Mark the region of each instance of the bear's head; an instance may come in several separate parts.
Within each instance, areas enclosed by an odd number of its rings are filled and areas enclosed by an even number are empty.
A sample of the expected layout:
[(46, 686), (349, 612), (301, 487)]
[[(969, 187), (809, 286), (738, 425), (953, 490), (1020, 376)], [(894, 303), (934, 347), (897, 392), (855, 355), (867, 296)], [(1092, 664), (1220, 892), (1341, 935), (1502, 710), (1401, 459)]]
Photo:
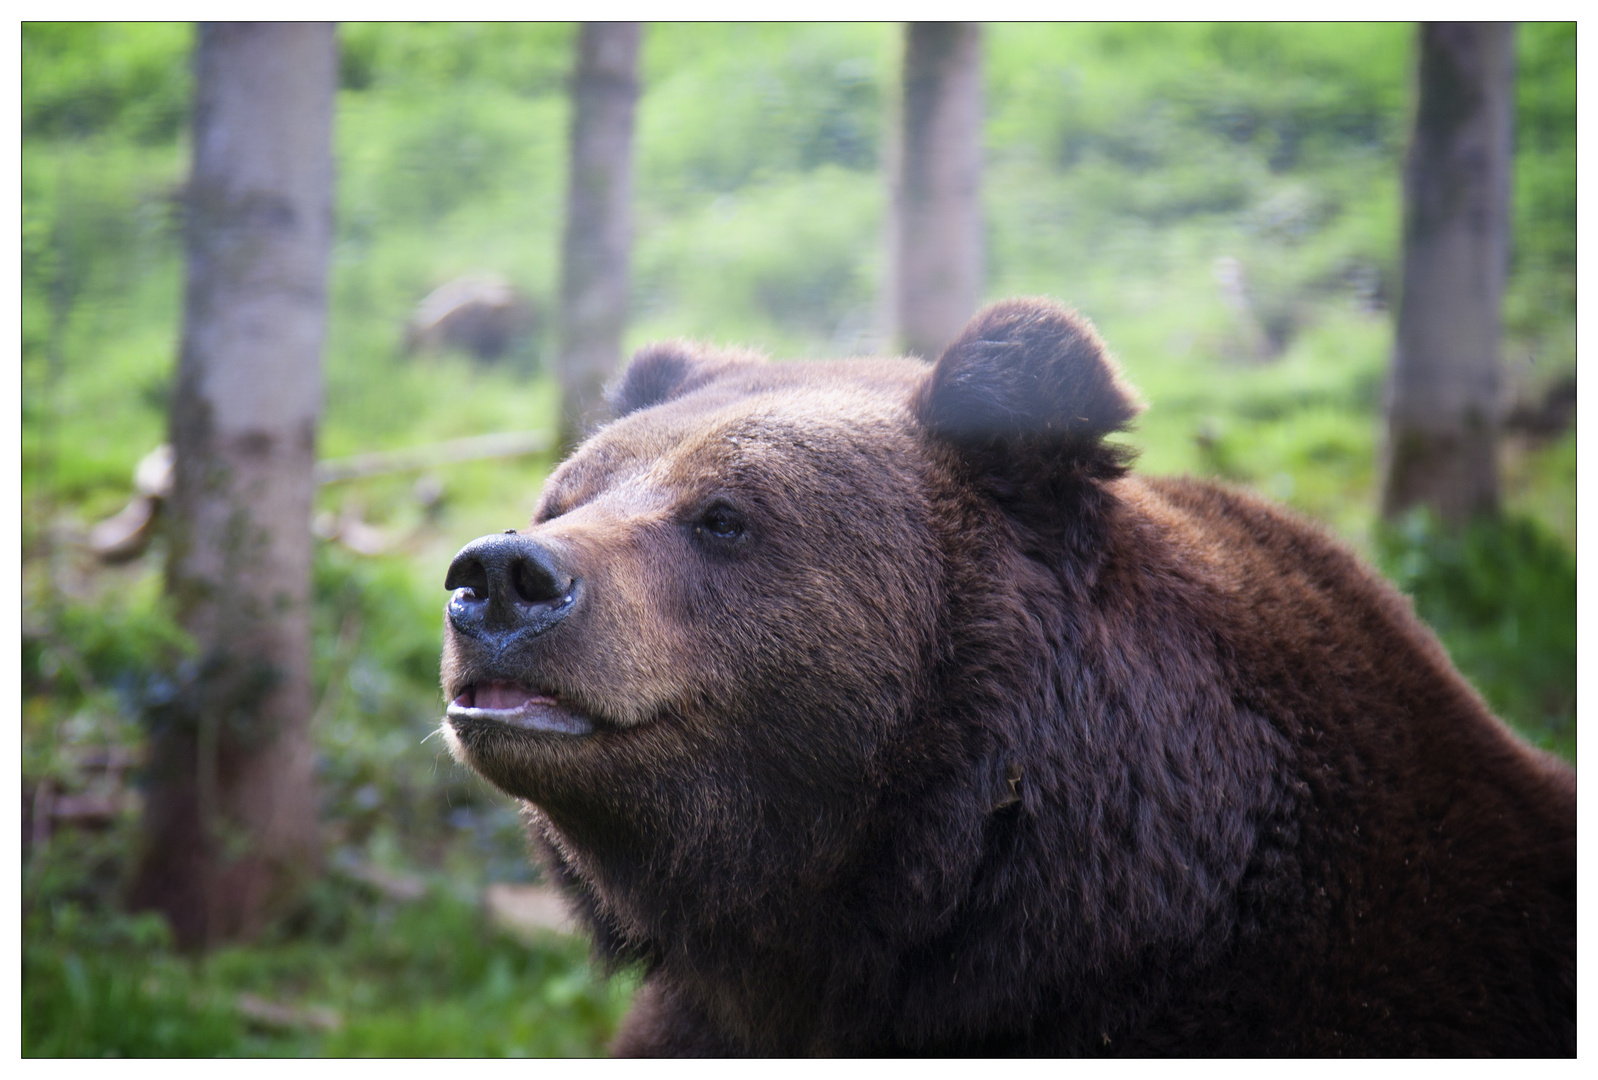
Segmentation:
[(1027, 794), (1012, 750), (1027, 720), (1057, 705), (1059, 687), (1041, 685), (1040, 666), (1059, 652), (1061, 595), (1091, 588), (1102, 550), (1097, 540), (1128, 452), (1104, 436), (1126, 426), (1140, 407), (1089, 324), (1047, 300), (1017, 300), (986, 308), (933, 365), (909, 358), (772, 364), (755, 355), (672, 342), (639, 351), (611, 391), (615, 416), (551, 475), (530, 526), (469, 543), (450, 565), (442, 684), (449, 703), (444, 732), (454, 756), (529, 805), (556, 875), (576, 892), (604, 947), (656, 956), (708, 928), (748, 941), (787, 934), (797, 897), (833, 897), (838, 905), (800, 918), (869, 920), (892, 908), (892, 935), (919, 933), (947, 918), (951, 891), (968, 883), (987, 818)]

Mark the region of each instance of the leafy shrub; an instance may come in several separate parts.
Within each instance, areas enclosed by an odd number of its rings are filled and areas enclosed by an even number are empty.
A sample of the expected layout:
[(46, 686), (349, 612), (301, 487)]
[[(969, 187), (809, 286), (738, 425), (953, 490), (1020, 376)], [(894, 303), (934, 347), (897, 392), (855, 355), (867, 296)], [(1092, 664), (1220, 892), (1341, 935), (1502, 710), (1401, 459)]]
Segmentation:
[(188, 58), (194, 31), (184, 23), (35, 23), (22, 23), (22, 127), (25, 136), (84, 136), (115, 127), (139, 141), (152, 143), (172, 139), (188, 117), (193, 73)]
[(1461, 531), (1444, 528), (1425, 512), (1415, 512), (1377, 533), (1380, 563), (1398, 587), (1413, 597), (1418, 614), (1436, 631), (1458, 666), (1496, 711), (1534, 741), (1575, 759), (1576, 625), (1576, 562), (1574, 554), (1536, 520), (1515, 516), (1478, 520)]
[(31, 915), (24, 925), (22, 956), (22, 1054), (26, 1057), (57, 1056), (175, 1057), (214, 1056), (237, 1048), (243, 1035), (237, 1017), (217, 1004), (195, 998), (190, 963), (169, 953), (170, 935), (162, 919), (153, 915), (126, 916), (112, 911), (88, 912), (71, 902), (58, 902)]
[[(203, 958), (175, 955), (165, 923), (152, 914), (130, 916), (59, 900), (30, 913), (24, 925), (22, 1049), (24, 1056), (128, 1057), (304, 1055), (357, 1056), (583, 1056), (598, 1053), (614, 1032), (635, 984), (629, 975), (612, 981), (590, 967), (580, 941), (547, 935), (528, 942), (494, 928), (478, 906), (436, 885), (420, 900), (404, 904), (347, 888), (322, 902), (342, 907), (337, 938), (328, 943), (313, 933), (273, 937), (254, 946), (226, 948)], [(264, 1024), (247, 999), (270, 1001), (288, 1018)], [(325, 895), (339, 890), (334, 877), (318, 887)]]

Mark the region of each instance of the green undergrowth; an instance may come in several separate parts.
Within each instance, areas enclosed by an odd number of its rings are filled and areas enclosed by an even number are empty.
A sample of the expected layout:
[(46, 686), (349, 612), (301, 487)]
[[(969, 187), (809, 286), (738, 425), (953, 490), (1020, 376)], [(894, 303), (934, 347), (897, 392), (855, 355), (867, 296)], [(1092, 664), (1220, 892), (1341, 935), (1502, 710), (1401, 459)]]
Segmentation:
[[(402, 558), (364, 558), (322, 543), (316, 558), (313, 663), (317, 695), (317, 780), (322, 804), (324, 871), (301, 900), (257, 942), (196, 957), (179, 954), (159, 916), (126, 913), (120, 904), (137, 844), (137, 809), (129, 803), (108, 822), (40, 835), (29, 813), (23, 880), (23, 1053), (27, 1056), (583, 1056), (602, 1052), (633, 989), (630, 975), (608, 978), (592, 969), (583, 940), (548, 934), (525, 939), (496, 928), (482, 899), (489, 883), (537, 881), (517, 807), (451, 761), (437, 739), (439, 608)], [(70, 797), (94, 791), (104, 778), (85, 763), (110, 750), (137, 752), (144, 712), (162, 700), (193, 650), (165, 613), (153, 552), (143, 567), (125, 568), (94, 597), (55, 597), (24, 611), (24, 810), (43, 805), (40, 790)], [(404, 882), (398, 897), (381, 882)]]
[(631, 996), (630, 976), (607, 979), (589, 965), (583, 941), (549, 935), (529, 941), (492, 928), (478, 904), (454, 895), (446, 883), (435, 883), (422, 899), (402, 903), (362, 894), (360, 887), (325, 877), (305, 901), (300, 923), (249, 947), (226, 947), (199, 957), (177, 954), (159, 917), (94, 910), (61, 899), (31, 911), (24, 927), (22, 1039), (23, 1056), (138, 1057), (195, 1056), (587, 1056), (602, 1052)]
[(1536, 519), (1514, 516), (1476, 521), (1463, 530), (1447, 530), (1422, 511), (1378, 532), (1379, 562), (1394, 582), (1413, 598), (1417, 612), (1435, 630), (1456, 664), (1499, 715), (1531, 740), (1573, 761), (1576, 753), (1576, 561), (1572, 551)]
[[(50, 796), (78, 797), (104, 788), (105, 778), (91, 763), (111, 752), (137, 754), (145, 712), (170, 694), (193, 648), (169, 617), (160, 589), (160, 543), (139, 564), (99, 572), (77, 596), (40, 583), (28, 591), (23, 640), (25, 835), (23, 1052), (28, 1056), (363, 1055), (583, 1055), (601, 1052), (631, 991), (626, 976), (612, 981), (592, 972), (582, 940), (547, 936), (528, 942), (495, 929), (481, 899), (489, 883), (536, 881), (517, 808), (450, 760), (433, 733), (441, 713), (437, 675), (442, 587), (421, 585), (406, 557), (365, 558), (326, 542), (316, 548), (313, 635), (317, 760), (326, 872), (262, 941), (197, 958), (177, 954), (159, 917), (124, 913), (120, 903), (137, 846), (137, 806), (128, 803), (108, 822), (41, 833), (34, 818)], [(400, 900), (369, 884), (372, 879), (406, 881), (421, 898)], [(266, 1021), (247, 1005), (268, 1002)], [(136, 790), (136, 764), (122, 786)]]

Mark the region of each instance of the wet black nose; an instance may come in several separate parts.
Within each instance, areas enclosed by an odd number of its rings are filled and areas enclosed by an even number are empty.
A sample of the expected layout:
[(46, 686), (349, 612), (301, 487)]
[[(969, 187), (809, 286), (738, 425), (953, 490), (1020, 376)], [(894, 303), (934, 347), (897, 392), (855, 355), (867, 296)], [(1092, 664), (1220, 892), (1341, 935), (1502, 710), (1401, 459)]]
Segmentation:
[(446, 608), (451, 625), (458, 631), (481, 638), (509, 635), (542, 633), (566, 616), (573, 607), (582, 583), (563, 570), (553, 551), (528, 537), (509, 533), (482, 537), (466, 545), (452, 560), (444, 585), (454, 592)]

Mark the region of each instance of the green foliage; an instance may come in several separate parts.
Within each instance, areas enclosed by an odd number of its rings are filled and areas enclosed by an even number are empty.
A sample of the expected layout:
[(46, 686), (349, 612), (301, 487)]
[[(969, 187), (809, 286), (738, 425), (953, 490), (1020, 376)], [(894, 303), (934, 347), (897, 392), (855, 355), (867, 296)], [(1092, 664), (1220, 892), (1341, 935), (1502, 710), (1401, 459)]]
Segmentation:
[(25, 608), (22, 648), (23, 695), (52, 694), (68, 705), (79, 705), (100, 689), (119, 690), (126, 695), (137, 695), (139, 682), (153, 670), (171, 662), (191, 648), (184, 634), (171, 620), (159, 599), (157, 578), (142, 576), (125, 588), (86, 600), (64, 597), (47, 606), (36, 601)]
[[(125, 811), (103, 831), (61, 831), (31, 848), (24, 870), (24, 1053), (29, 1056), (400, 1055), (587, 1055), (603, 1049), (633, 990), (631, 975), (609, 980), (590, 969), (583, 942), (548, 935), (528, 943), (495, 928), (478, 901), (483, 880), (525, 881), (534, 876), (516, 807), (448, 760), (436, 741), (423, 743), (438, 719), (437, 663), (440, 610), (399, 559), (365, 559), (324, 544), (315, 563), (314, 664), (318, 694), (318, 778), (330, 870), (258, 945), (226, 949), (201, 959), (177, 955), (161, 919), (118, 909), (130, 855), (137, 847), (137, 816)], [(67, 792), (83, 787), (82, 750), (109, 745), (136, 748), (141, 715), (157, 701), (188, 644), (166, 615), (157, 575), (144, 573), (129, 590), (30, 612), (24, 637), (25, 779), (33, 793), (45, 782)], [(340, 1022), (330, 1030), (307, 1021), (262, 1024), (242, 1003), (246, 994), (299, 1011), (333, 1010)], [(364, 866), (426, 882), (421, 900), (396, 900), (351, 870)]]
[(1573, 552), (1536, 521), (1514, 516), (1476, 521), (1462, 532), (1443, 528), (1422, 511), (1379, 533), (1379, 561), (1396, 584), (1414, 598), (1417, 613), (1436, 631), (1456, 663), (1497, 713), (1533, 740), (1574, 760), (1575, 755), (1576, 651), (1576, 564)]
[(1557, 346), (1560, 353), (1574, 346), (1562, 338), (1575, 330), (1568, 313), (1574, 309), (1576, 249), (1575, 123), (1576, 33), (1575, 23), (1529, 23), (1519, 24), (1514, 201), (1513, 269), (1505, 301), (1505, 329), (1533, 354), (1550, 352), (1550, 326), (1560, 333)]
[(1551, 443), (1511, 447), (1519, 452), (1506, 454), (1504, 479), (1506, 505), (1510, 512), (1533, 518), (1546, 526), (1573, 552), (1576, 546), (1575, 492), (1577, 476), (1577, 431), (1573, 428)]
[(22, 1053), (25, 1057), (192, 1057), (220, 1055), (240, 1046), (244, 1036), (237, 1018), (210, 1000), (193, 1000), (191, 965), (170, 953), (170, 934), (159, 916), (126, 916), (114, 912), (89, 914), (70, 902), (59, 902), (46, 911), (33, 913), (24, 928), (22, 968), (23, 999), (21, 1033)]
[(638, 123), (638, 185), (643, 207), (679, 212), (745, 186), (780, 178), (791, 180), (825, 164), (853, 170), (874, 170), (878, 161), (887, 40), (882, 27), (863, 24), (666, 24), (648, 26), (644, 57), (645, 96), (640, 104)]
[[(838, 313), (858, 309), (857, 328), (868, 330), (872, 309), (861, 301), (874, 293), (880, 255), (874, 236), (883, 193), (875, 179), (828, 164), (809, 173), (800, 181), (766, 187), (752, 186), (665, 221), (637, 248), (635, 289), (642, 299), (641, 324), (711, 340), (753, 343), (780, 353), (853, 328)], [(682, 328), (683, 312), (704, 312), (708, 321)], [(726, 316), (713, 323), (707, 317), (727, 306)], [(834, 352), (848, 350), (828, 340)]]
[(135, 141), (154, 144), (173, 138), (188, 117), (193, 76), (188, 59), (194, 30), (183, 23), (22, 23), (22, 127), (24, 136), (82, 136), (113, 129)]
[[(63, 596), (35, 583), (25, 588), (21, 648), (23, 764), (24, 779), (35, 789), (43, 782), (68, 792), (83, 786), (79, 760), (87, 753), (136, 752), (144, 735), (138, 722), (147, 701), (170, 692), (170, 674), (193, 649), (185, 634), (172, 622), (161, 600), (159, 578), (145, 574), (87, 597)], [(116, 877), (120, 871), (106, 866), (119, 855), (114, 845), (94, 844), (85, 849), (82, 864), (85, 881)]]
[[(635, 983), (630, 974), (608, 981), (589, 967), (580, 942), (548, 936), (528, 942), (493, 929), (477, 907), (435, 886), (424, 899), (400, 906), (348, 890), (339, 898), (319, 897), (344, 909), (335, 948), (313, 935), (220, 950), (202, 958), (173, 953), (166, 925), (154, 914), (130, 916), (61, 901), (30, 913), (24, 929), (22, 1049), (24, 1056), (584, 1056), (598, 1053), (613, 1033)], [(250, 1008), (253, 1000), (277, 1006), (279, 1019)], [(339, 888), (332, 878), (317, 887), (324, 894)]]
[[(1152, 392), (1174, 364), (1249, 364), (1290, 351), (1301, 334), (1356, 311), (1376, 317), (1394, 275), (1406, 29), (1399, 26), (1184, 25), (1151, 27), (1097, 24), (990, 28), (989, 134), (990, 295), (1042, 292), (1065, 297), (1094, 318), (1127, 358), (1133, 378)], [(1229, 296), (1222, 271), (1238, 282)], [(1385, 342), (1369, 341), (1384, 360)]]
[[(482, 911), (440, 891), (425, 902), (401, 907), (362, 929), (345, 942), (341, 968), (352, 959), (366, 976), (373, 1007), (361, 1009), (342, 1030), (329, 1036), (320, 1051), (332, 1055), (496, 1056), (579, 1055), (594, 1053), (614, 1030), (630, 988), (625, 982), (611, 988), (587, 966), (580, 943), (548, 941), (531, 947), (503, 933), (484, 932)], [(347, 972), (327, 971), (325, 977), (347, 979)], [(448, 999), (440, 1002), (439, 986), (451, 989)]]
[(507, 90), (530, 98), (562, 92), (571, 62), (576, 27), (560, 23), (349, 23), (340, 24), (341, 87), (347, 90), (459, 96), (477, 89)]
[[(175, 315), (181, 282), (176, 254), (179, 220), (173, 199), (181, 157), (177, 145), (145, 146), (98, 136), (59, 144), (29, 143), (22, 156), (22, 367), (24, 394), (23, 478), (25, 495), (44, 487), (60, 498), (92, 501), (108, 487), (123, 489), (138, 457), (160, 440), (176, 342), (176, 323), (158, 317)], [(89, 512), (108, 508), (96, 502)]]

